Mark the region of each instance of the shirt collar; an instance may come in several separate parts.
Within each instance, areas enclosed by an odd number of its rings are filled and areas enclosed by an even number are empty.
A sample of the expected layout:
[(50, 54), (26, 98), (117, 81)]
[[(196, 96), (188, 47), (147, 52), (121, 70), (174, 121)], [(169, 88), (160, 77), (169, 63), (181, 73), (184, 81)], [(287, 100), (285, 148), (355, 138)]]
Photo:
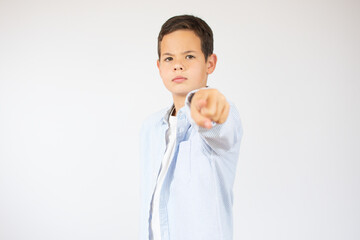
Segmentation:
[(173, 111), (175, 107), (173, 103), (171, 106), (171, 107), (168, 108), (164, 115), (162, 119), (162, 122), (165, 124), (169, 124), (169, 119), (170, 115)]

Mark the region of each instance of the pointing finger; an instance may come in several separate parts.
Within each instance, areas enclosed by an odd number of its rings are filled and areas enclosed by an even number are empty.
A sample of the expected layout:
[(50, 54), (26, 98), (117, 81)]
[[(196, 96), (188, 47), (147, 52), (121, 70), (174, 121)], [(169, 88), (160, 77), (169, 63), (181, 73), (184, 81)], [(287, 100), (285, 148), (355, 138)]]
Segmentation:
[(201, 114), (206, 117), (212, 119), (216, 113), (217, 106), (217, 102), (215, 98), (211, 97), (208, 97), (206, 102), (206, 106), (201, 109)]
[[(191, 116), (195, 123), (201, 127), (210, 129), (212, 127), (211, 120), (208, 118), (202, 115), (200, 112), (202, 108), (199, 111), (195, 105), (192, 105), (191, 108)], [(201, 103), (200, 106), (202, 105)]]

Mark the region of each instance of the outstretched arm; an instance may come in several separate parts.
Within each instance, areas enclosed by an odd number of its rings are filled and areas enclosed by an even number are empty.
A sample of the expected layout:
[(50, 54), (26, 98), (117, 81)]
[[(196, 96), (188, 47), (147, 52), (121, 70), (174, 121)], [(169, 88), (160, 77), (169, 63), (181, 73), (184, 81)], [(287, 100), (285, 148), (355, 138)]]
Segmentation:
[(242, 128), (239, 115), (235, 106), (230, 103), (226, 100), (225, 96), (215, 89), (210, 89), (206, 88), (206, 89), (195, 90), (189, 93), (187, 97), (186, 104), (189, 109), (189, 114), (194, 128), (199, 132), (201, 137), (211, 149), (218, 153), (229, 150), (240, 142), (242, 135)]

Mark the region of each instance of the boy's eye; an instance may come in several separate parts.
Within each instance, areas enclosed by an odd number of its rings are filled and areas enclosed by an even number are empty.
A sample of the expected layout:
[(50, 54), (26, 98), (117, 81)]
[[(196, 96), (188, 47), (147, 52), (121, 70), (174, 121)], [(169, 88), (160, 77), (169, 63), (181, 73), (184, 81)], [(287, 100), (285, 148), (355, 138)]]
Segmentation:
[(168, 62), (174, 59), (172, 57), (168, 57), (163, 60), (166, 62)]
[(191, 59), (196, 58), (192, 55), (188, 55), (187, 54), (186, 59)]

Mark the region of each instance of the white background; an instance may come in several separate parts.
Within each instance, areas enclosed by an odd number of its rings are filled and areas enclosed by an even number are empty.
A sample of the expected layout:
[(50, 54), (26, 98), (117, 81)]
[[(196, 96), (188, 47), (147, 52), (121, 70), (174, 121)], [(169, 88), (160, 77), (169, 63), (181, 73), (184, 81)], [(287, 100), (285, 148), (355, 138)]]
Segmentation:
[(360, 240), (360, 6), (358, 0), (312, 0), (192, 1), (87, 1), (83, 0), (33, 1), (0, 0), (0, 240), (97, 239), (134, 239), (138, 238), (139, 186), (138, 140), (140, 126), (145, 117), (171, 103), (171, 96), (163, 86), (156, 67), (156, 47), (157, 35), (163, 22), (173, 15), (188, 13), (202, 18), (213, 28), (218, 62), (217, 70), (209, 77), (209, 85), (217, 88), (238, 106), (244, 127), (244, 135), (234, 188), (234, 240), (306, 240)]

